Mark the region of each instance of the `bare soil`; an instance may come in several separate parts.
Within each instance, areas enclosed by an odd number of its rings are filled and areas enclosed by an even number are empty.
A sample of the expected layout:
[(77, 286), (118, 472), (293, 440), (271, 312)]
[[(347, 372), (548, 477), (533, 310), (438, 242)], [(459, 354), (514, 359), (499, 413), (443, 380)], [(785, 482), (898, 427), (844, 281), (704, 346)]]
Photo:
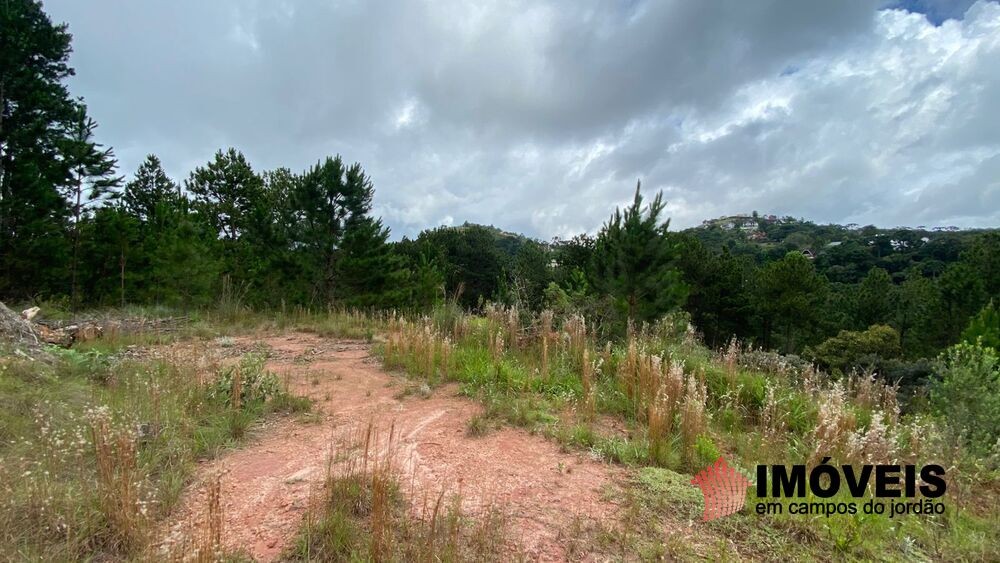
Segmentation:
[(462, 495), (463, 512), (473, 517), (490, 507), (498, 507), (509, 516), (508, 526), (528, 559), (558, 562), (567, 558), (579, 530), (615, 521), (621, 508), (608, 493), (621, 470), (579, 453), (564, 453), (555, 443), (520, 429), (502, 428), (480, 438), (467, 435), (467, 421), (482, 410), (477, 402), (459, 395), (457, 386), (444, 386), (427, 395), (400, 393), (408, 383), (402, 376), (384, 373), (366, 343), (334, 340), (303, 332), (271, 336), (238, 338), (230, 345), (241, 351), (265, 344), (272, 350), (266, 367), (288, 381), (291, 391), (312, 398), (319, 415), (310, 421), (288, 416), (267, 422), (247, 445), (200, 465), (193, 485), (188, 488), (177, 510), (163, 527), (161, 544), (165, 547), (204, 527), (206, 497), (209, 485), (220, 473), (224, 547), (244, 551), (261, 561), (276, 560), (293, 540), (311, 500), (319, 495), (330, 457), (371, 420), (382, 429), (395, 429), (404, 493), (415, 506), (444, 490)]

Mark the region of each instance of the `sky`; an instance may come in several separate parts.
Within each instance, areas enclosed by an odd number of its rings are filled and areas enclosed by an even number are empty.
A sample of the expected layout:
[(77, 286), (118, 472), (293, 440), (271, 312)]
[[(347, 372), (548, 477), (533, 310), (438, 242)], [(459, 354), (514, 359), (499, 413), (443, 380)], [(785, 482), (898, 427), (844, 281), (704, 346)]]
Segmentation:
[(705, 219), (754, 211), (827, 223), (923, 226), (1000, 227), (1000, 3), (994, 1), (746, 0), (498, 1), (437, 0), (396, 2), (309, 0), (180, 0), (149, 2), (126, 0), (48, 0), (43, 5), (54, 21), (67, 23), (73, 38), (71, 93), (83, 97), (98, 124), (97, 140), (113, 148), (128, 178), (148, 153), (157, 154), (174, 180), (182, 181), (221, 148), (240, 148), (258, 171), (284, 167), (300, 172), (324, 157), (339, 154), (348, 162), (360, 162), (376, 186), (375, 209), (397, 238), (442, 225), (480, 222), (542, 239), (597, 231), (616, 206), (630, 202), (638, 179), (647, 195), (663, 191), (672, 230), (699, 225)]

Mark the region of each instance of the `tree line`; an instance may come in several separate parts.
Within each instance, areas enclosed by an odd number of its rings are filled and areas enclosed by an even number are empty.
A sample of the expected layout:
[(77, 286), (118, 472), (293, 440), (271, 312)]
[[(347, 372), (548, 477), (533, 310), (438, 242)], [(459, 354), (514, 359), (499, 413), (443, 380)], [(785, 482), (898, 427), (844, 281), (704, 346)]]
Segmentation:
[(55, 299), (74, 307), (133, 303), (202, 308), (222, 302), (260, 308), (346, 306), (430, 311), (444, 300), (471, 310), (491, 301), (564, 313), (583, 312), (605, 336), (684, 312), (709, 345), (718, 348), (734, 337), (770, 349), (802, 354), (834, 371), (877, 362), (906, 376), (917, 359), (930, 356), (959, 340), (977, 318), (991, 327), (990, 302), (1000, 294), (1000, 234), (995, 230), (938, 234), (907, 230), (857, 229), (751, 218), (760, 227), (751, 234), (715, 227), (669, 232), (661, 194), (646, 203), (638, 185), (631, 205), (614, 211), (597, 234), (544, 242), (479, 224), (437, 228), (391, 243), (388, 228), (372, 212), (374, 183), (359, 163), (349, 164), (339, 156), (323, 158), (306, 170), (256, 170), (238, 149), (224, 149), (181, 181), (169, 178), (158, 156), (151, 155), (127, 178), (118, 171), (114, 152), (94, 141), (96, 125), (82, 100), (72, 97), (63, 82), (74, 73), (69, 64), (71, 37), (65, 25), (53, 25), (37, 1), (6, 0), (0, 16), (0, 298), (17, 301)]

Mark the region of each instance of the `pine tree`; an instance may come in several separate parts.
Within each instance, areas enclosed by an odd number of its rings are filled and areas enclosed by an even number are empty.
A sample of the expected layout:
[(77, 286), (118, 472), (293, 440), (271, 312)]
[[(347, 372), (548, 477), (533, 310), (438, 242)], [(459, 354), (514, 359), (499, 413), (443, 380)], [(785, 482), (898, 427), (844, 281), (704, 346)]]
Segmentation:
[(142, 221), (154, 223), (161, 222), (171, 213), (181, 197), (179, 186), (170, 179), (164, 171), (160, 159), (151, 153), (138, 168), (133, 179), (125, 185), (122, 199), (126, 210), (134, 217)]
[(224, 240), (235, 242), (249, 228), (254, 209), (259, 202), (263, 187), (262, 179), (255, 173), (243, 154), (232, 147), (225, 152), (218, 151), (213, 160), (204, 167), (198, 167), (191, 174), (186, 187), (194, 195), (197, 206), (203, 210), (213, 226)]
[(296, 211), (294, 204), (295, 193), (302, 178), (285, 167), (262, 173), (264, 183), (263, 208), (267, 213), (262, 213), (253, 237), (250, 242), (255, 249), (258, 266), (268, 274), (258, 278), (255, 285), (260, 301), (272, 306), (287, 304), (303, 304), (307, 302), (311, 287), (298, 268), (294, 248), (297, 235), (300, 229), (299, 219), (302, 215)]
[(968, 326), (962, 333), (962, 341), (974, 345), (978, 345), (991, 348), (995, 350), (1000, 350), (1000, 313), (992, 300), (973, 318), (972, 318)]
[(420, 310), (426, 312), (432, 310), (434, 306), (443, 301), (445, 296), (445, 281), (444, 276), (437, 262), (426, 253), (421, 253), (414, 259), (410, 259), (408, 267), (409, 271), (410, 289), (408, 303)]
[(216, 234), (221, 250), (223, 273), (236, 286), (249, 287), (258, 276), (266, 273), (259, 271), (254, 250), (251, 246), (255, 233), (268, 214), (263, 197), (263, 181), (254, 171), (244, 155), (235, 149), (231, 148), (226, 151), (218, 151), (213, 160), (204, 167), (198, 167), (191, 174), (186, 184), (186, 189), (195, 196), (194, 207)]
[(118, 195), (111, 191), (121, 183), (122, 178), (114, 175), (117, 165), (112, 149), (104, 148), (93, 139), (97, 123), (86, 115), (86, 106), (81, 102), (77, 106), (69, 137), (64, 140), (63, 154), (70, 167), (70, 180), (65, 190), (66, 196), (70, 201), (72, 220), (72, 256), (70, 269), (71, 275), (71, 301), (74, 306), (80, 305), (78, 274), (80, 257), (81, 223), (89, 207), (99, 203), (108, 197)]
[(217, 237), (202, 219), (190, 212), (190, 202), (181, 192), (179, 186), (167, 176), (159, 159), (150, 154), (138, 168), (133, 179), (126, 184), (122, 200), (122, 208), (137, 224), (137, 241), (127, 249), (128, 255), (122, 255), (123, 277), (126, 266), (129, 270), (127, 286), (132, 299), (160, 304), (190, 306), (207, 303), (213, 282), (221, 267), (211, 249)]
[(750, 299), (749, 290), (753, 267), (748, 257), (733, 257), (725, 247), (720, 255), (712, 253), (693, 236), (685, 235), (681, 240), (681, 250), (679, 264), (685, 284), (690, 288), (685, 308), (691, 315), (692, 321), (703, 334), (705, 343), (714, 348), (723, 345), (732, 337), (747, 337), (749, 332)]
[(68, 203), (58, 191), (69, 184), (69, 162), (62, 153), (69, 130), (78, 114), (78, 106), (71, 98), (63, 81), (74, 73), (68, 64), (71, 37), (65, 25), (54, 25), (43, 11), (40, 2), (29, 0), (5, 0), (0, 11), (0, 295), (16, 294), (24, 298), (31, 292), (56, 293), (65, 292), (66, 268), (70, 247), (67, 232)]
[(875, 267), (871, 269), (858, 287), (855, 316), (857, 329), (865, 329), (876, 324), (883, 324), (889, 320), (892, 312), (892, 304), (894, 288), (891, 277), (885, 269)]
[(784, 351), (794, 350), (796, 339), (800, 332), (811, 327), (815, 327), (822, 311), (821, 305), (827, 290), (827, 282), (822, 276), (816, 273), (813, 263), (800, 252), (792, 250), (782, 259), (768, 264), (759, 270), (755, 281), (754, 296), (755, 309), (761, 321), (763, 343), (765, 347), (772, 347), (771, 336), (775, 329), (783, 330), (785, 335)]
[(660, 218), (665, 206), (660, 192), (645, 209), (640, 191), (642, 185), (638, 183), (632, 205), (624, 210), (617, 209), (599, 233), (595, 245), (591, 279), (593, 287), (612, 296), (630, 321), (652, 321), (682, 304), (687, 293), (676, 265), (679, 254), (677, 246), (668, 236), (669, 219), (661, 222)]
[(362, 220), (370, 210), (373, 194), (372, 183), (358, 163), (346, 168), (339, 155), (314, 166), (303, 175), (295, 190), (293, 208), (299, 226), (296, 236), (296, 243), (299, 268), (311, 285), (311, 300), (326, 303), (343, 293), (336, 290), (337, 262), (340, 246), (348, 229), (348, 223)]
[(404, 260), (395, 254), (387, 243), (390, 231), (383, 226), (381, 219), (362, 216), (349, 221), (340, 248), (336, 264), (336, 293), (343, 303), (353, 306), (384, 308), (403, 306), (407, 302), (408, 272), (404, 267)]
[(137, 300), (133, 291), (138, 270), (134, 271), (132, 262), (140, 246), (139, 221), (127, 213), (121, 205), (108, 205), (97, 208), (93, 214), (83, 218), (80, 225), (80, 242), (81, 254), (87, 258), (81, 261), (78, 283), (82, 294), (87, 296), (86, 301), (91, 304), (117, 304), (124, 306), (127, 300)]
[(940, 310), (940, 293), (933, 281), (920, 275), (916, 270), (910, 270), (906, 279), (893, 294), (893, 313), (892, 324), (900, 334), (903, 350), (906, 355), (914, 357), (933, 353), (932, 338), (936, 331), (935, 312)]
[(940, 292), (941, 304), (935, 322), (938, 329), (937, 346), (941, 348), (955, 343), (972, 316), (976, 314), (988, 300), (985, 288), (987, 281), (982, 278), (976, 268), (967, 261), (963, 260), (949, 265), (937, 280), (937, 286)]

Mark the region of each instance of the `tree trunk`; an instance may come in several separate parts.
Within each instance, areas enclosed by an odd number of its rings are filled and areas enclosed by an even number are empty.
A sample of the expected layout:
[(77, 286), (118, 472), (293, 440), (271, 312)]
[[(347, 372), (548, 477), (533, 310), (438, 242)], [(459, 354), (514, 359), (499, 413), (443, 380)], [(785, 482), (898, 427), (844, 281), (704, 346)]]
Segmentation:
[(123, 310), (125, 306), (125, 282), (126, 260), (125, 250), (124, 245), (121, 250), (120, 261), (120, 303)]
[(71, 308), (75, 311), (79, 303), (78, 287), (77, 282), (77, 275), (79, 250), (80, 224), (82, 197), (82, 177), (78, 176), (76, 191), (76, 205), (74, 209), (73, 255), (71, 267)]

